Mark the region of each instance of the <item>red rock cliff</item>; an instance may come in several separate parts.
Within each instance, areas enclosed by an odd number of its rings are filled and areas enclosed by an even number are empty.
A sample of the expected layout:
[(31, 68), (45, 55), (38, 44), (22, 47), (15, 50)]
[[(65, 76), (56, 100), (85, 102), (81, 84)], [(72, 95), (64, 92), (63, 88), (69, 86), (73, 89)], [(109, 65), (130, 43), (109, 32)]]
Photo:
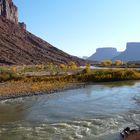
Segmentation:
[(7, 19), (8, 19), (13, 22), (17, 24), (18, 24), (18, 12), (17, 8), (12, 1), (13, 0), (0, 0), (0, 15), (6, 18)]

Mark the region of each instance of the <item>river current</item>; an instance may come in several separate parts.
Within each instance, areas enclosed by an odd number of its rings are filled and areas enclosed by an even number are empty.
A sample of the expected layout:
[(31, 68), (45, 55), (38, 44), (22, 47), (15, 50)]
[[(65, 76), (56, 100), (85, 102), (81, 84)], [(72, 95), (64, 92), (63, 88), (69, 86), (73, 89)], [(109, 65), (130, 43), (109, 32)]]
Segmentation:
[(120, 82), (106, 83), (92, 84), (88, 85), (83, 88), (69, 90), (48, 95), (46, 94), (38, 96), (27, 97), (0, 101), (0, 140), (120, 140), (119, 132), (128, 126), (132, 128), (138, 128), (140, 124), (140, 81), (130, 81), (128, 82)]

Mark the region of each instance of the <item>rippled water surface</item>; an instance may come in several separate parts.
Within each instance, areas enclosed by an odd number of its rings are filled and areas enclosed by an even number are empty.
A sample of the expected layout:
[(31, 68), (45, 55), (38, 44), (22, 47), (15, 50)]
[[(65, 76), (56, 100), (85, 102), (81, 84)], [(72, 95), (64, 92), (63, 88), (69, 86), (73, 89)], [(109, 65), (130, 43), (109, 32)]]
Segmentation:
[(49, 95), (45, 95), (29, 97), (3, 101), (0, 102), (0, 140), (80, 140), (119, 140), (119, 133), (124, 127), (128, 126), (138, 128), (140, 123), (140, 82), (115, 82), (113, 83), (107, 83), (88, 85), (84, 88), (70, 90)]

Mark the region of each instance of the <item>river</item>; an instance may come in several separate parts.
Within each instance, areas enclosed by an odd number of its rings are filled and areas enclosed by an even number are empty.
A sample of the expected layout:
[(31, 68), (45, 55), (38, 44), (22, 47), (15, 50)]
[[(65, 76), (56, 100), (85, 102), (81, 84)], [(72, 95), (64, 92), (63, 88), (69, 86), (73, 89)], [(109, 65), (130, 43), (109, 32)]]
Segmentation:
[(0, 101), (0, 140), (119, 140), (119, 132), (124, 128), (128, 126), (132, 128), (138, 128), (140, 123), (140, 81), (130, 81), (128, 82), (119, 82), (94, 84), (88, 85), (83, 88), (70, 90), (65, 91), (48, 95), (44, 95), (12, 99)]

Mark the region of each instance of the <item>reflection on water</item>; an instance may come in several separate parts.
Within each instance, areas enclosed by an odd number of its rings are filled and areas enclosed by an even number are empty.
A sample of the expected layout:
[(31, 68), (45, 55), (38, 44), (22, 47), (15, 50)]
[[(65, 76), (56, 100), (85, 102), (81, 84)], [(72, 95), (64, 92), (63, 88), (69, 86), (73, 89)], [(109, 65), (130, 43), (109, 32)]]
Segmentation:
[(106, 83), (90, 85), (86, 86), (85, 88), (70, 90), (54, 94), (29, 97), (3, 101), (0, 102), (0, 139), (5, 140), (16, 140), (14, 139), (23, 140), (76, 140), (80, 139), (85, 140), (119, 140), (119, 133), (117, 133), (127, 126), (134, 127), (139, 127), (140, 121), (140, 82), (114, 82), (112, 83)]

